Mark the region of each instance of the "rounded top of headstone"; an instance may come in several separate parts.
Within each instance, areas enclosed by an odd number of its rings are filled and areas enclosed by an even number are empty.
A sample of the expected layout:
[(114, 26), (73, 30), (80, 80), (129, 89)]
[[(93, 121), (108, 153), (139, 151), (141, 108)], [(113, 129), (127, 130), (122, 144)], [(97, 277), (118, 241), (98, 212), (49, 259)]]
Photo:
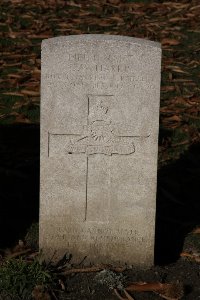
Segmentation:
[(116, 42), (131, 43), (141, 45), (139, 46), (153, 47), (161, 50), (161, 45), (160, 43), (144, 39), (126, 36), (115, 35), (97, 34), (79, 34), (81, 35), (76, 35), (62, 36), (46, 39), (42, 41), (42, 48), (47, 46), (48, 48), (48, 45), (57, 45), (69, 42), (69, 43), (80, 42), (98, 42), (96, 41), (103, 42)]

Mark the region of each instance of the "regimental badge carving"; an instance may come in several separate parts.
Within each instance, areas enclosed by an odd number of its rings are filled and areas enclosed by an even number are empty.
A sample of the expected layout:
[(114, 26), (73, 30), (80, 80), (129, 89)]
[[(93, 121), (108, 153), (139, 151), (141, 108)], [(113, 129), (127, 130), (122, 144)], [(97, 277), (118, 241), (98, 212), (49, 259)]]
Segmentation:
[[(83, 127), (83, 132), (79, 135), (68, 134), (69, 138), (70, 136), (69, 142), (65, 150), (66, 154), (79, 153), (86, 153), (87, 155), (98, 154), (112, 155), (115, 154), (125, 155), (135, 153), (135, 148), (133, 140), (134, 136), (120, 136), (116, 134), (116, 125), (113, 123), (109, 114), (109, 108), (104, 101), (106, 99), (108, 103), (108, 97), (114, 97), (111, 95), (97, 95), (95, 97), (96, 103), (92, 105), (91, 96), (88, 96), (88, 106), (87, 125)], [(112, 103), (112, 101), (109, 102)]]
[(107, 155), (118, 154), (130, 154), (135, 152), (135, 147), (133, 141), (129, 137), (125, 139), (125, 137), (116, 136), (114, 133), (114, 126), (112, 126), (112, 123), (107, 123), (102, 120), (96, 120), (91, 123), (87, 126), (86, 131), (84, 134), (77, 138), (71, 138), (69, 146), (66, 150), (71, 153), (85, 152), (88, 155), (96, 154), (99, 153)]
[(83, 126), (79, 133), (74, 134), (72, 133), (61, 134), (57, 133), (49, 133), (49, 138), (54, 135), (58, 136), (62, 136), (66, 141), (64, 150), (66, 155), (76, 153), (84, 153), (87, 155), (99, 154), (110, 155), (116, 154), (121, 155), (129, 155), (135, 152), (134, 138), (146, 138), (150, 135), (143, 136), (139, 136), (133, 135), (132, 129), (126, 125), (120, 126), (112, 121), (112, 114), (110, 113), (113, 103), (114, 95), (87, 95), (87, 110), (86, 123), (88, 124)]

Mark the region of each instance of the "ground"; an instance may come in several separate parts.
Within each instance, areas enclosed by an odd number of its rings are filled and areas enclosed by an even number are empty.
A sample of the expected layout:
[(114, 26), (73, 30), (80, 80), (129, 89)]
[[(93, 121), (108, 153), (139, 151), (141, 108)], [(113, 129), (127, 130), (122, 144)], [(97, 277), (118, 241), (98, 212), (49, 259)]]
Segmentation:
[[(164, 283), (172, 283), (177, 291), (184, 286), (184, 295), (181, 299), (200, 299), (199, 281), (200, 271), (200, 236), (199, 232), (200, 218), (199, 188), (200, 176), (200, 59), (200, 9), (199, 0), (166, 1), (130, 0), (76, 0), (72, 1), (56, 0), (42, 1), (2, 0), (0, 4), (0, 39), (1, 51), (0, 70), (1, 74), (0, 85), (0, 180), (1, 184), (0, 193), (1, 204), (0, 217), (0, 244), (2, 261), (11, 255), (14, 244), (20, 239), (24, 240), (25, 234), (32, 223), (38, 221), (39, 195), (39, 116), (40, 94), (40, 55), (42, 39), (62, 35), (90, 33), (125, 35), (157, 41), (162, 44), (162, 74), (159, 143), (157, 205), (155, 251), (155, 266), (149, 270), (127, 270), (122, 273), (122, 278), (112, 277), (112, 273), (99, 273), (114, 282), (122, 280), (125, 287), (131, 282)], [(96, 272), (64, 275), (60, 283), (56, 281), (55, 292), (57, 299), (117, 299), (117, 295), (107, 285), (106, 280), (101, 284)], [(163, 299), (159, 295), (152, 292), (135, 292), (131, 295), (136, 299)], [(44, 293), (42, 298), (37, 293), (35, 300), (44, 299)], [(175, 294), (171, 299), (178, 299)], [(196, 233), (190, 233), (196, 228)], [(28, 257), (22, 255), (25, 261)], [(66, 291), (61, 291), (65, 285)]]
[[(177, 280), (184, 285), (184, 295), (181, 299), (189, 299), (193, 300), (200, 299), (199, 272), (200, 271), (199, 267), (196, 263), (184, 259), (180, 259), (175, 264), (171, 264), (164, 267), (157, 266), (148, 270), (139, 271), (137, 270), (129, 270), (122, 273), (127, 287), (130, 282), (164, 282), (177, 283)], [(105, 285), (103, 286), (98, 278), (97, 274), (80, 274), (78, 275), (73, 275), (66, 279), (66, 283), (67, 295), (66, 293), (61, 296), (61, 299), (95, 299), (101, 300), (105, 299), (109, 300), (113, 299), (118, 299), (112, 289)], [(133, 292), (131, 294), (135, 300), (151, 300), (162, 299), (162, 297), (157, 294), (153, 292)], [(170, 299), (180, 299), (174, 297), (178, 295), (176, 288), (172, 294), (173, 298)]]

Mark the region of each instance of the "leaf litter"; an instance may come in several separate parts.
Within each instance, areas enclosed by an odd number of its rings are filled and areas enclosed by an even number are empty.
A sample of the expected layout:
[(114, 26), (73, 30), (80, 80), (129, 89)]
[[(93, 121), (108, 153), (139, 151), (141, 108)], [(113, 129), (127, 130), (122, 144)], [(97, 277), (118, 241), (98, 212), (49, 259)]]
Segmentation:
[[(200, 142), (200, 52), (200, 44), (199, 40), (200, 28), (200, 9), (199, 0), (171, 1), (163, 1), (99, 0), (77, 1), (51, 0), (47, 1), (39, 0), (26, 1), (18, 0), (2, 0), (0, 4), (0, 43), (1, 51), (0, 70), (1, 74), (0, 89), (0, 123), (39, 123), (39, 112), (35, 118), (34, 112), (40, 104), (40, 52), (42, 39), (63, 35), (97, 33), (120, 35), (125, 35), (157, 41), (161, 43), (163, 52), (162, 61), (161, 101), (160, 120), (162, 130), (167, 133), (161, 137), (159, 144), (159, 167), (163, 166), (176, 159), (181, 155), (184, 144), (184, 152), (188, 147)], [(186, 260), (199, 262), (199, 251), (189, 248), (181, 254), (181, 260)], [(30, 249), (14, 252), (14, 257), (25, 256)], [(128, 290), (122, 291), (121, 299), (129, 299)], [(39, 286), (36, 291), (42, 298), (43, 289)], [(116, 286), (112, 289), (119, 294)], [(155, 284), (169, 284), (164, 282)]]

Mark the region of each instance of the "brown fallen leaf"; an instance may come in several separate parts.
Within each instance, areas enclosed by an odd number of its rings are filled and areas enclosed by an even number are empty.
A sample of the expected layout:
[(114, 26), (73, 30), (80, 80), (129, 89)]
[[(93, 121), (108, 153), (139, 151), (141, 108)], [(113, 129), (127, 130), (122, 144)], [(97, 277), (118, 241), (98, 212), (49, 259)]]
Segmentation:
[(175, 87), (173, 86), (162, 86), (161, 89), (161, 91), (166, 91), (166, 92), (170, 91), (174, 91), (175, 89)]
[(184, 106), (191, 107), (191, 105), (187, 99), (181, 96), (177, 96), (179, 97), (176, 97), (172, 99), (173, 104), (183, 104)]
[(182, 283), (176, 282), (178, 283), (164, 283), (156, 282), (152, 283), (141, 282), (137, 283), (134, 283), (130, 285), (125, 289), (129, 291), (148, 292), (146, 291), (150, 292), (150, 291), (155, 293), (162, 297), (163, 299), (172, 300), (178, 300), (182, 298), (184, 294), (184, 289)]
[(31, 34), (33, 35), (28, 35), (28, 38), (33, 39), (46, 39), (51, 37), (53, 35), (47, 34), (41, 34), (35, 35)]
[(83, 273), (96, 272), (100, 271), (104, 269), (103, 265), (102, 267), (92, 267), (77, 269), (79, 268), (69, 269), (68, 269), (58, 274), (65, 275), (75, 273)]
[(47, 291), (46, 292), (44, 286), (40, 285), (38, 285), (36, 286), (35, 287), (32, 292), (32, 296), (34, 300), (51, 300), (51, 297)]
[(173, 72), (187, 74), (191, 74), (188, 72), (183, 70), (179, 67), (177, 66), (173, 66), (175, 67), (171, 69)]
[(173, 79), (173, 82), (188, 82), (189, 83), (194, 81), (190, 79), (189, 79)]
[(196, 262), (200, 262), (200, 255), (196, 255), (185, 252), (183, 252), (179, 255), (182, 257), (187, 257), (192, 259), (196, 261)]
[(32, 78), (39, 79), (40, 79), (41, 75), (41, 70), (40, 70), (36, 68), (31, 72)]
[(165, 38), (164, 39), (163, 38), (161, 42), (163, 46), (164, 45), (170, 45), (174, 46), (175, 45), (179, 45), (180, 43), (181, 42), (175, 39)]
[(149, 291), (157, 291), (162, 289), (163, 288), (163, 284), (159, 282), (150, 283), (142, 282), (135, 282), (137, 283), (133, 283), (127, 287), (126, 288), (127, 291), (136, 291), (140, 292)]
[(191, 11), (195, 10), (200, 9), (200, 5), (196, 5), (198, 6), (194, 6), (189, 9)]
[(7, 77), (11, 78), (15, 78), (18, 79), (22, 78), (22, 75), (16, 74), (7, 74)]
[(108, 0), (108, 4), (109, 3), (116, 5), (120, 3), (122, 1), (120, 0)]
[(184, 288), (182, 284), (183, 283), (176, 282), (178, 283), (168, 284), (165, 289), (160, 290), (157, 294), (164, 299), (169, 300), (177, 300), (181, 299), (184, 295)]
[(195, 228), (192, 232), (192, 233), (196, 234), (200, 234), (200, 227)]
[(163, 121), (164, 123), (167, 122), (181, 122), (181, 120), (180, 116), (176, 115), (170, 117), (166, 117)]
[(21, 93), (11, 92), (3, 92), (5, 93), (1, 93), (5, 95), (18, 96), (23, 97), (25, 96)]
[(187, 18), (181, 17), (173, 17), (175, 18), (170, 18), (169, 21), (171, 22), (175, 22), (189, 20)]
[(19, 4), (23, 2), (23, 0), (11, 0), (11, 3), (14, 4)]
[(10, 64), (6, 63), (3, 64), (3, 67), (14, 67), (21, 66), (22, 65), (21, 61), (20, 63), (14, 63)]
[(13, 123), (23, 123), (28, 124), (32, 122), (22, 114), (20, 114), (16, 112), (13, 112), (7, 115), (8, 116), (15, 116), (15, 121), (14, 119)]
[(73, 273), (84, 273), (97, 272), (105, 269), (106, 268), (107, 268), (116, 272), (122, 272), (127, 268), (123, 267), (116, 267), (114, 268), (108, 265), (99, 265), (101, 266), (97, 266), (85, 268), (78, 268), (68, 269), (59, 274), (65, 275)]
[(69, 6), (80, 7), (81, 9), (82, 4), (78, 4), (73, 1), (74, 0), (69, 0), (71, 1), (68, 1), (67, 5)]
[(41, 94), (37, 91), (25, 90), (21, 90), (21, 92), (23, 95), (32, 96), (38, 96)]
[(183, 141), (178, 143), (172, 143), (171, 145), (172, 147), (176, 147), (189, 144), (190, 141), (188, 140)]
[(177, 73), (190, 74), (189, 72), (182, 70), (179, 66), (173, 65), (169, 65), (164, 68), (169, 69), (172, 71)]
[(64, 284), (62, 280), (60, 278), (59, 280), (59, 285), (60, 285), (62, 290), (65, 291), (65, 289), (66, 289)]
[(27, 64), (23, 63), (21, 67), (22, 70), (28, 71), (32, 71), (32, 66), (31, 66)]
[(118, 289), (114, 289), (114, 292), (118, 298), (118, 299), (123, 300), (127, 300), (127, 298), (122, 297), (117, 290)]
[(10, 254), (6, 257), (10, 258), (15, 258), (23, 255), (28, 253), (32, 251), (31, 249), (24, 249), (26, 250), (21, 250), (21, 251)]

